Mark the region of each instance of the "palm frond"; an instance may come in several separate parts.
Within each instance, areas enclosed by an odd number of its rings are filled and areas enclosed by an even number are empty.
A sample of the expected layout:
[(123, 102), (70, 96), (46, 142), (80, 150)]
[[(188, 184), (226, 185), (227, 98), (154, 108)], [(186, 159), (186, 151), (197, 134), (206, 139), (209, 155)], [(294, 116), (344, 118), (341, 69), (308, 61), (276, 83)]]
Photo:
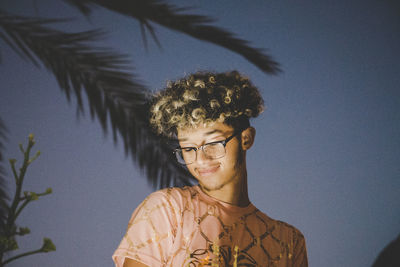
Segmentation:
[(90, 31), (75, 33), (65, 33), (45, 26), (55, 21), (41, 20), (43, 19), (21, 17), (0, 12), (0, 27), (3, 31), (1, 38), (24, 58), (39, 66), (41, 64), (55, 75), (59, 85), (69, 100), (72, 94), (77, 100), (79, 113), (84, 111), (84, 104), (81, 96), (82, 92), (86, 94), (92, 119), (98, 118), (105, 134), (108, 128), (107, 122), (109, 119), (115, 142), (120, 136), (124, 144), (125, 152), (131, 155), (133, 159), (145, 173), (149, 182), (156, 186), (183, 185), (190, 184), (192, 178), (186, 169), (174, 162), (168, 146), (160, 142), (160, 138), (153, 133), (148, 123), (147, 89), (137, 78), (128, 72), (126, 56), (107, 49), (94, 48), (88, 44), (102, 37), (101, 31)]
[[(63, 0), (78, 8), (84, 15), (89, 15), (93, 7), (97, 5), (121, 14), (132, 17), (138, 20), (143, 24), (148, 25), (148, 20), (173, 30), (181, 32), (198, 39), (212, 43), (223, 47), (243, 56), (243, 57), (266, 73), (275, 74), (280, 71), (278, 63), (262, 49), (251, 47), (248, 41), (235, 37), (234, 34), (226, 30), (210, 25), (214, 20), (206, 16), (180, 13), (186, 8), (180, 8), (160, 0), (116, 0), (112, 1), (104, 0)], [(151, 27), (150, 29), (152, 34), (154, 34)]]

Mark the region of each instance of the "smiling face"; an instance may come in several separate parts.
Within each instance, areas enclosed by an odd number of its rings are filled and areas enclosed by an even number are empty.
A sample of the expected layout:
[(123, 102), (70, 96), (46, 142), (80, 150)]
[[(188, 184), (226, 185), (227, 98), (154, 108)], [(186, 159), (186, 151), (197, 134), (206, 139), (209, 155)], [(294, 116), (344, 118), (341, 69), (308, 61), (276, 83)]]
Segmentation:
[[(241, 138), (247, 140), (246, 133), (253, 131), (251, 127), (232, 138), (226, 145), (226, 152), (225, 156), (217, 159), (212, 159), (206, 156), (200, 148), (197, 152), (197, 160), (187, 166), (191, 174), (196, 178), (203, 189), (210, 192), (220, 190), (227, 186), (233, 186), (240, 183), (244, 176), (246, 175), (245, 152), (251, 145), (252, 141), (250, 142), (250, 146), (242, 144)], [(236, 133), (231, 126), (217, 122), (209, 126), (199, 126), (195, 128), (178, 129), (178, 139), (181, 148), (190, 147), (194, 147), (198, 148), (207, 143), (224, 140)]]

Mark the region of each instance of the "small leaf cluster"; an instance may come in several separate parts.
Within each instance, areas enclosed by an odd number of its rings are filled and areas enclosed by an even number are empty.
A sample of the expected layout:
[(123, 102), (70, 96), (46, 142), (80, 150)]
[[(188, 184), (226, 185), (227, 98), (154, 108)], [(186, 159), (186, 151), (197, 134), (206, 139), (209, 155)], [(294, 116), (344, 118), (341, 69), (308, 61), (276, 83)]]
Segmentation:
[(43, 243), (41, 248), (34, 250), (18, 254), (7, 259), (3, 259), (7, 252), (18, 250), (19, 248), (18, 244), (16, 240), (16, 236), (23, 236), (28, 234), (32, 231), (27, 227), (17, 227), (16, 220), (23, 210), (30, 202), (38, 200), (41, 197), (52, 193), (52, 188), (47, 188), (44, 192), (40, 193), (29, 191), (22, 192), (23, 183), (28, 166), (41, 155), (39, 150), (33, 157), (30, 156), (31, 150), (35, 143), (33, 134), (30, 134), (28, 138), (28, 144), (26, 150), (21, 143), (19, 147), (24, 157), (22, 165), (17, 172), (16, 165), (17, 159), (9, 159), (16, 186), (16, 191), (12, 202), (10, 206), (6, 205), (6, 209), (8, 213), (4, 222), (1, 223), (0, 236), (0, 267), (2, 267), (8, 263), (22, 257), (34, 254), (51, 252), (57, 250), (50, 238), (43, 238)]

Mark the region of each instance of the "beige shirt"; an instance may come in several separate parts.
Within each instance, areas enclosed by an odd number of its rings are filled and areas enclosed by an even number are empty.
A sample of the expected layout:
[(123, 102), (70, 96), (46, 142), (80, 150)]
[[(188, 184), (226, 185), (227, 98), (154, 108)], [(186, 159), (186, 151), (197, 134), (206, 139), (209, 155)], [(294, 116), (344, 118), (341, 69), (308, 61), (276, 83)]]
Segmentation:
[(272, 266), (276, 267), (291, 266), (308, 267), (305, 240), (301, 232), (289, 224), (272, 219), (260, 211), (252, 204), (246, 207), (234, 206), (218, 200), (207, 195), (197, 186), (180, 188), (168, 188), (153, 193), (146, 198), (134, 212), (129, 222), (126, 233), (117, 249), (113, 255), (113, 259), (117, 267), (122, 267), (125, 258), (130, 258), (150, 266)]

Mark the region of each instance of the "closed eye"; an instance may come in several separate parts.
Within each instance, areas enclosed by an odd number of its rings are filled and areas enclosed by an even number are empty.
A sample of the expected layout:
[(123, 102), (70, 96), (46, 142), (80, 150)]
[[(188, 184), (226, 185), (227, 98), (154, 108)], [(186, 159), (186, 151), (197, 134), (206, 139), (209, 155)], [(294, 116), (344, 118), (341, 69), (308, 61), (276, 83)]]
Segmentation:
[(197, 150), (197, 148), (193, 147), (181, 147), (183, 148), (179, 148), (184, 152), (189, 152), (195, 150)]
[(206, 145), (204, 146), (212, 146), (220, 144), (224, 142), (226, 140), (222, 140), (220, 141), (216, 141), (204, 144)]

